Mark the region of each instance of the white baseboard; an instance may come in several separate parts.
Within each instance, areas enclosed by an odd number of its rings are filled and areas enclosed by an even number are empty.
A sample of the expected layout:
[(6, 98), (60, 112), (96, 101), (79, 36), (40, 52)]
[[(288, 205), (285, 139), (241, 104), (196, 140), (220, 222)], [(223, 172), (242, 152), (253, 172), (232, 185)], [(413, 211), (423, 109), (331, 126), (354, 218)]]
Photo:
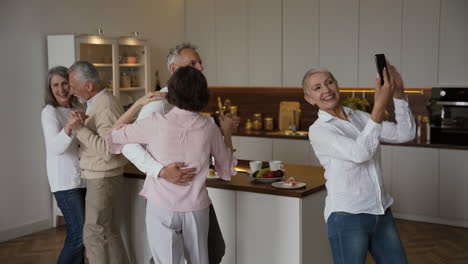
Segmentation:
[(47, 229), (52, 228), (52, 219), (45, 219), (43, 220), (38, 221), (31, 223), (25, 224), (21, 226), (6, 230), (0, 231), (0, 242), (2, 242), (10, 240), (18, 237), (37, 232)]
[(405, 214), (394, 212), (392, 212), (395, 218), (400, 219), (415, 221), (422, 222), (438, 224), (453, 226), (468, 228), (468, 221), (466, 220), (448, 219), (437, 217), (423, 216), (417, 215)]

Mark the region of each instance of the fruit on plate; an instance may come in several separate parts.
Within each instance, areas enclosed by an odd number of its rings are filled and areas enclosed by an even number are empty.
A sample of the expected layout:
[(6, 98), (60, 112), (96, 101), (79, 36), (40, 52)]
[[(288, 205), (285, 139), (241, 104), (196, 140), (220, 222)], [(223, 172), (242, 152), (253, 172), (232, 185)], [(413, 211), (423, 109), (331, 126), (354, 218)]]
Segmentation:
[(274, 179), (275, 178), (283, 177), (284, 176), (284, 172), (281, 170), (275, 170), (277, 171), (272, 171)]
[(297, 183), (296, 182), (294, 178), (293, 177), (289, 177), (284, 183), (292, 187), (296, 186)]
[(265, 178), (265, 174), (268, 172), (270, 172), (270, 169), (268, 168), (264, 168), (257, 171), (252, 174), (253, 179), (254, 178)]
[(268, 171), (262, 176), (265, 178), (274, 178), (274, 171)]

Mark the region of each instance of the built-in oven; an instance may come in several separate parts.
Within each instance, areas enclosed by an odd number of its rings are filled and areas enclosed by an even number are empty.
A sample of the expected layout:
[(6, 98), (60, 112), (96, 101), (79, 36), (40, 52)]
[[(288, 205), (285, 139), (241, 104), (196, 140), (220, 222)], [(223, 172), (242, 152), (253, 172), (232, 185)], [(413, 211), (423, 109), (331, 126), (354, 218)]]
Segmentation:
[(430, 142), (437, 144), (445, 144), (468, 145), (468, 88), (443, 88), (437, 87), (432, 89), (432, 93), (428, 108), (430, 119)]

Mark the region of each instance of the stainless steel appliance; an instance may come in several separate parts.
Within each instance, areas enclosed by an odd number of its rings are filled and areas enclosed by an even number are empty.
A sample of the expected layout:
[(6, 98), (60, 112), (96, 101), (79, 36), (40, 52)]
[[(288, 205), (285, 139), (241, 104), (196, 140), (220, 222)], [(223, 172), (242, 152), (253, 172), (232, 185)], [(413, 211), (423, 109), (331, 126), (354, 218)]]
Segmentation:
[(430, 143), (443, 144), (468, 145), (468, 88), (443, 88), (437, 87), (432, 89), (432, 93), (428, 108), (430, 119)]

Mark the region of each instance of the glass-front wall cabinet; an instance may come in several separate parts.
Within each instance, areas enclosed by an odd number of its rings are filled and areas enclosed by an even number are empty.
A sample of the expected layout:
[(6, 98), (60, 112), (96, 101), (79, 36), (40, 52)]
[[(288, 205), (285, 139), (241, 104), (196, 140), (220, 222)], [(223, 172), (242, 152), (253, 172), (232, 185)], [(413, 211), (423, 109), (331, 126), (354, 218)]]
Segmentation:
[(85, 60), (96, 66), (98, 70), (102, 86), (111, 91), (120, 101), (125, 108), (131, 105), (135, 100), (149, 92), (151, 88), (149, 74), (150, 70), (149, 53), (149, 42), (131, 37), (119, 38), (111, 38), (99, 36), (52, 35), (47, 37), (48, 43), (48, 50), (49, 68), (54, 66), (61, 65), (68, 67), (74, 62), (78, 60)]

